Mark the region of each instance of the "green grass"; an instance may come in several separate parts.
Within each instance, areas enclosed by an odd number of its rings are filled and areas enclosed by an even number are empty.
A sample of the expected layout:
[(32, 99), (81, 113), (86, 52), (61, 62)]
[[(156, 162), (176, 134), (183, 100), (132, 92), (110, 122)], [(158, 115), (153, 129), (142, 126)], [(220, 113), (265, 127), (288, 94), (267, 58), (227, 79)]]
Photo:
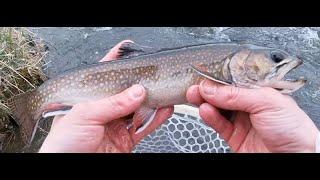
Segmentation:
[[(46, 54), (44, 45), (41, 41), (36, 39), (33, 33), (24, 28), (1, 27), (0, 30), (0, 134), (10, 133), (10, 109), (6, 105), (6, 101), (12, 97), (19, 94), (33, 89), (40, 85), (46, 78), (42, 70), (44, 64), (43, 59)], [(0, 149), (1, 152), (1, 146)]]

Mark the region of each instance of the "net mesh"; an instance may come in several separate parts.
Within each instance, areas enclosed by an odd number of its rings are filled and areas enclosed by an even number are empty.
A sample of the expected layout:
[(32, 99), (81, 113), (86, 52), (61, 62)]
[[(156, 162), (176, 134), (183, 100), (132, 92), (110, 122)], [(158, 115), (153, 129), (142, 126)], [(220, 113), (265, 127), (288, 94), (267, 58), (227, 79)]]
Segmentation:
[(175, 106), (175, 111), (171, 118), (152, 133), (145, 138), (138, 144), (133, 152), (138, 153), (205, 153), (227, 153), (231, 152), (230, 148), (226, 142), (220, 137), (218, 133), (204, 123), (200, 117), (198, 113), (198, 109), (190, 106), (183, 105), (181, 106)]

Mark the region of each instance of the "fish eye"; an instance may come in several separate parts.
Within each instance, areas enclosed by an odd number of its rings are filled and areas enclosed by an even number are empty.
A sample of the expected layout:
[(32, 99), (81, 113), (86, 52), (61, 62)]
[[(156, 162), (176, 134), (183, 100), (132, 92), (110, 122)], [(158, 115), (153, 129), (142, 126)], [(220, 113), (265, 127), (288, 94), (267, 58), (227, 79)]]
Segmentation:
[(276, 63), (278, 63), (285, 59), (285, 57), (286, 57), (284, 53), (277, 51), (272, 51), (270, 57), (271, 55), (271, 59)]

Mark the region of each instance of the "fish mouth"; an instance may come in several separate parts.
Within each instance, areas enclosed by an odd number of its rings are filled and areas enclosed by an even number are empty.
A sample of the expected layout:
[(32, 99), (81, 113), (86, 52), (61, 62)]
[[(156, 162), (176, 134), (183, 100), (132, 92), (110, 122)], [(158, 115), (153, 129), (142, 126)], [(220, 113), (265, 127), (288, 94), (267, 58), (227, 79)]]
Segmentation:
[(288, 58), (282, 61), (283, 62), (278, 63), (274, 71), (266, 77), (266, 81), (265, 81), (260, 85), (264, 86), (268, 86), (273, 88), (279, 91), (284, 94), (289, 94), (299, 89), (305, 85), (307, 80), (303, 77), (302, 77), (295, 79), (286, 79), (285, 76), (287, 74), (294, 69), (295, 69), (300, 66), (303, 62), (303, 61), (297, 58)]
[(283, 77), (291, 71), (291, 70), (295, 69), (299, 66), (303, 64), (303, 61), (299, 59), (286, 59), (280, 63), (276, 66), (276, 73), (274, 77), (275, 78), (278, 80), (281, 80), (285, 78)]

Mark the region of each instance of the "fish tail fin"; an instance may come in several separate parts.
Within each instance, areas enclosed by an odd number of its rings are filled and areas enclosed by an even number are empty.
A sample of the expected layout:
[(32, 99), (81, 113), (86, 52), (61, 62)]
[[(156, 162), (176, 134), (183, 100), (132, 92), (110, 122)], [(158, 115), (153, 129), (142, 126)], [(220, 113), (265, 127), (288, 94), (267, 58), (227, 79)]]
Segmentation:
[(22, 140), (27, 144), (28, 144), (32, 141), (34, 134), (34, 130), (37, 124), (37, 120), (34, 120), (33, 116), (29, 108), (29, 102), (32, 97), (34, 91), (30, 91), (13, 97), (8, 100), (7, 104), (15, 121), (19, 126), (21, 129), (20, 134), (21, 132)]

